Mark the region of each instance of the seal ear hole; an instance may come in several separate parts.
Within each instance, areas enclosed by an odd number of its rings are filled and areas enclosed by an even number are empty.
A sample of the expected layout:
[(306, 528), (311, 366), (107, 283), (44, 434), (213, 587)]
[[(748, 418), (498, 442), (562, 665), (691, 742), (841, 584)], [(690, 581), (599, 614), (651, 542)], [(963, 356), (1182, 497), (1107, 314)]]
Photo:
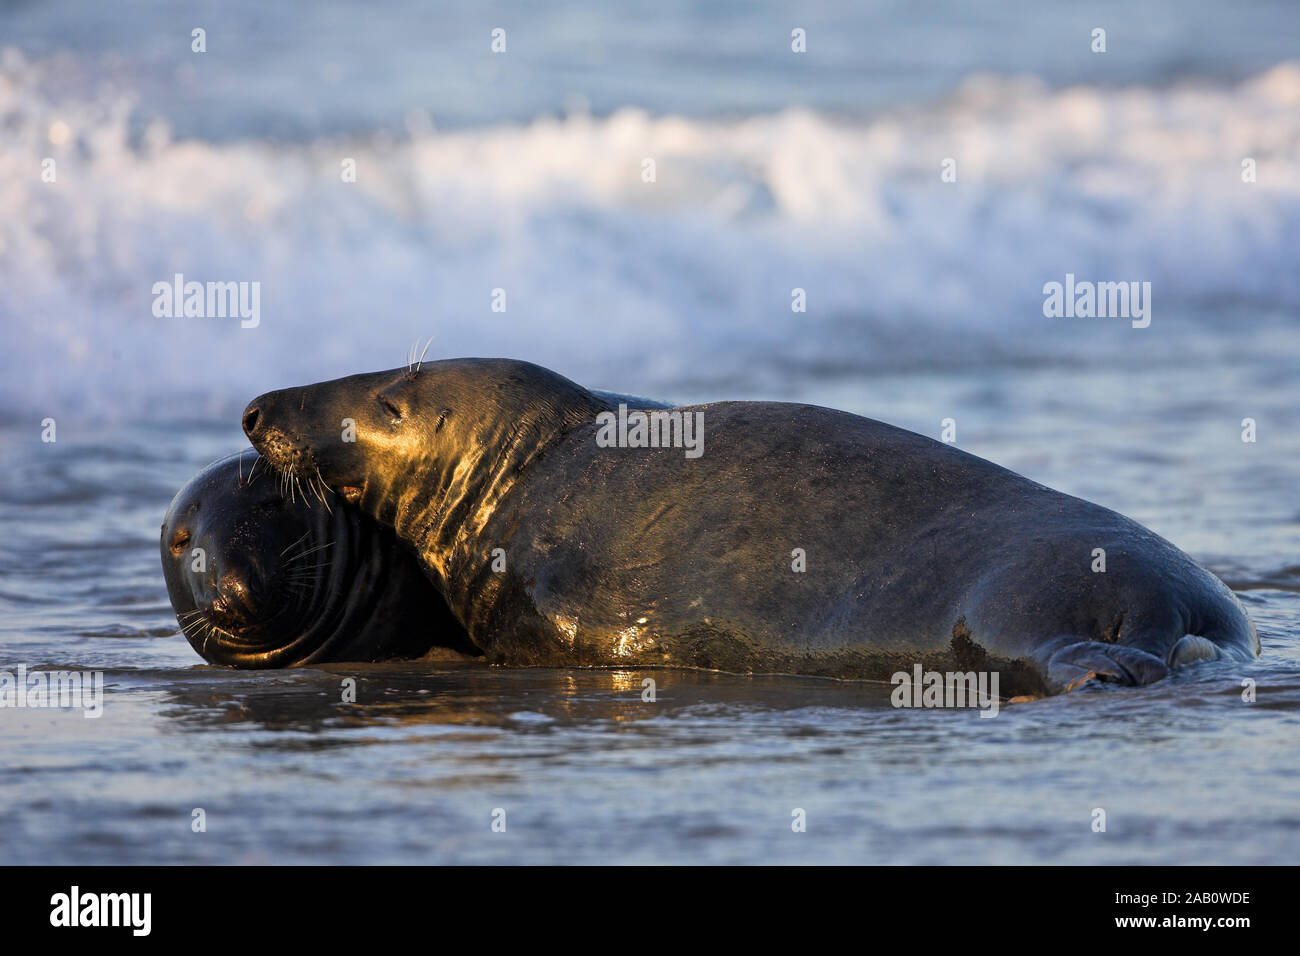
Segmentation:
[(180, 555), (190, 540), (190, 534), (188, 530), (181, 528), (176, 531), (169, 546), (172, 554), (178, 556)]
[(440, 413), (440, 415), (434, 429), (435, 434), (441, 430), (449, 416), (451, 415), (451, 408), (443, 408)]

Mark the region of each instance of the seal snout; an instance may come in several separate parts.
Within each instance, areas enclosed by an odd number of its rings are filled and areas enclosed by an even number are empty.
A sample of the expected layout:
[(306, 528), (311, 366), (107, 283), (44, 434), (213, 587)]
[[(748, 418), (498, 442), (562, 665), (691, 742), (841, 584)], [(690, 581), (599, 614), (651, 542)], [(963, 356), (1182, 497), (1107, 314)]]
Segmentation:
[(211, 616), (218, 625), (228, 630), (237, 627), (257, 622), (261, 618), (262, 588), (256, 575), (248, 568), (233, 566), (223, 570), (219, 576), (211, 603)]
[(272, 467), (283, 470), (301, 467), (311, 468), (315, 465), (309, 454), (295, 442), (276, 422), (285, 403), (277, 400), (282, 393), (272, 392), (257, 397), (246, 406), (242, 418), (242, 427), (247, 437), (254, 447)]
[(270, 422), (275, 418), (276, 392), (261, 394), (247, 404), (242, 415), (241, 424), (246, 435), (255, 448), (260, 448), (266, 443), (279, 437), (278, 431)]

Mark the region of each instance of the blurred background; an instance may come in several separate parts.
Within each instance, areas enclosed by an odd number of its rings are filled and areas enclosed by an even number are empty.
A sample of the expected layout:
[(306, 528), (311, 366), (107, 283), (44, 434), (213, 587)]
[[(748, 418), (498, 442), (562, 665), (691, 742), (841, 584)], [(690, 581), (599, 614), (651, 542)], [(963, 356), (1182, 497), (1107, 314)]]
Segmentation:
[[(303, 2), (0, 3), (0, 312), (9, 346), (0, 355), (0, 415), (73, 411), (100, 419), (193, 411), (225, 415), (265, 389), (402, 364), (412, 343), (434, 335), (431, 356), (502, 355), (533, 359), (586, 384), (690, 399), (798, 393), (804, 381), (893, 369), (1110, 356), (1143, 348), (1218, 353), (1189, 329), (1204, 320), (1239, 342), (1262, 322), (1300, 307), (1300, 15), (1293, 2), (904, 3), (551, 3)], [(1072, 271), (1081, 279), (1152, 281), (1156, 306), (1152, 329), (1042, 318), (1042, 285)], [(262, 325), (246, 331), (230, 320), (153, 317), (151, 286), (180, 272), (189, 280), (261, 282)], [(1242, 184), (1242, 158), (1257, 161), (1257, 183)], [(807, 312), (791, 312), (791, 289), (806, 290)], [(193, 28), (206, 30), (206, 54), (190, 51)], [(43, 158), (56, 160), (57, 183), (41, 181)], [(1095, 27), (1107, 30), (1107, 53), (1091, 51)], [(805, 30), (807, 53), (792, 53), (792, 29)], [(491, 52), (491, 30), (505, 29), (506, 52)], [(941, 162), (955, 159), (957, 182), (940, 181)], [(343, 159), (356, 160), (357, 182), (341, 181)], [(642, 159), (656, 161), (656, 183), (642, 182)], [(507, 312), (490, 310), (495, 288), (506, 290)]]
[[(1294, 742), (1300, 704), (1300, 17), (1295, 0), (1024, 2), (498, 2), (0, 2), (0, 651), (12, 663), (105, 669), (111, 697), (99, 722), (50, 710), (0, 718), (0, 859), (43, 846), (56, 861), (687, 861), (986, 862), (1293, 862), (1300, 830)], [(158, 567), (157, 528), (170, 496), (204, 463), (243, 446), (239, 409), (264, 390), (396, 366), (431, 335), (430, 357), (503, 355), (542, 363), (586, 385), (689, 402), (726, 398), (801, 400), (839, 407), (934, 436), (952, 418), (958, 446), (1144, 522), (1226, 578), (1258, 624), (1266, 653), (1258, 665), (1205, 664), (1156, 687), (1054, 698), (983, 722), (963, 713), (897, 713), (872, 691), (711, 675), (666, 677), (666, 708), (627, 720), (640, 675), (373, 673), (367, 707), (329, 709), (337, 674), (244, 675), (203, 667), (176, 629)], [(152, 287), (179, 273), (188, 281), (260, 282), (261, 324), (246, 330), (233, 318), (155, 318)], [(1043, 285), (1078, 280), (1151, 282), (1151, 324), (1043, 316)], [(482, 844), (477, 827), (503, 802), (532, 816), (515, 843)], [(218, 838), (191, 840), (188, 808), (211, 804), (236, 820)], [(1118, 840), (1082, 839), (1095, 805), (1114, 808)], [(791, 805), (811, 807), (807, 841), (786, 844)], [(1239, 701), (1243, 675), (1260, 683), (1258, 707)], [(43, 419), (57, 421), (57, 443), (41, 442)]]

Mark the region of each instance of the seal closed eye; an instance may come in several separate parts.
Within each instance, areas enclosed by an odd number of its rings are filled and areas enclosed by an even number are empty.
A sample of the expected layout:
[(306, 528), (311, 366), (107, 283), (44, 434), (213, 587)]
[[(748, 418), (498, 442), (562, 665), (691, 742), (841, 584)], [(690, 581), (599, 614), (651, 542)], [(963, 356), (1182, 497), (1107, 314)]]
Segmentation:
[(161, 530), (160, 550), (169, 596), (183, 634), (198, 653), (210, 663), (246, 668), (265, 668), (334, 661), (371, 661), (422, 656), (436, 648), (479, 654), (409, 550), (392, 532), (332, 495), (304, 497), (252, 451), (226, 457), (206, 467), (178, 492), (167, 511)]

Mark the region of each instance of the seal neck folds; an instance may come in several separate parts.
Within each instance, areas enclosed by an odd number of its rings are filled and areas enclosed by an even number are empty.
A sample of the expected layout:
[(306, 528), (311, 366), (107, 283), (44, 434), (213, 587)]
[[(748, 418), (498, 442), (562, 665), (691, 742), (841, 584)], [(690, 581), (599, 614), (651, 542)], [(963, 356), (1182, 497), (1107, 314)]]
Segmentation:
[(457, 453), (428, 455), (419, 471), (424, 480), (410, 483), (409, 476), (400, 477), (380, 498), (393, 507), (391, 518), (380, 516), (405, 539), (414, 543), (425, 564), (438, 576), (446, 594), (462, 576), (451, 569), (478, 562), (490, 544), (481, 537), (522, 475), (542, 455), (572, 429), (593, 422), (597, 414), (608, 409), (608, 403), (564, 378), (537, 368), (546, 375), (530, 374), (521, 382), (509, 377), (498, 387), (485, 386), (485, 393), (472, 412), (444, 422)]

